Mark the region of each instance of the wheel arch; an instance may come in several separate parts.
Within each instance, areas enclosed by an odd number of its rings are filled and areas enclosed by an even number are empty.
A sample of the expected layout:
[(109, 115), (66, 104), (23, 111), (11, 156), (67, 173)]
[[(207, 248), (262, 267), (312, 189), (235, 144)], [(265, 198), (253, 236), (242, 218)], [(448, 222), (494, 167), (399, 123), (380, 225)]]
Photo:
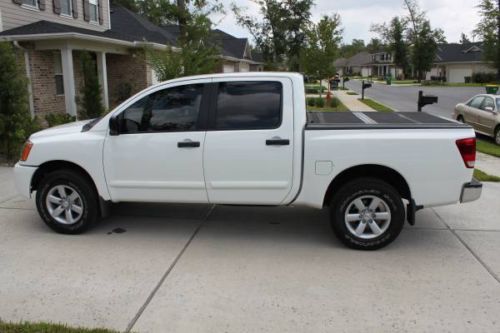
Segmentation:
[(324, 207), (329, 205), (336, 190), (340, 188), (347, 183), (357, 178), (368, 177), (376, 178), (388, 183), (396, 189), (401, 196), (403, 198), (411, 201), (411, 191), (406, 179), (397, 171), (387, 166), (372, 164), (366, 164), (364, 165), (359, 165), (348, 168), (337, 175), (330, 183), (325, 194), (323, 204)]
[(30, 191), (32, 192), (37, 190), (40, 183), (43, 178), (48, 174), (57, 170), (67, 169), (75, 171), (83, 175), (92, 186), (96, 194), (99, 195), (99, 192), (95, 183), (93, 179), (89, 173), (82, 167), (76, 163), (63, 160), (55, 160), (42, 163), (37, 169), (32, 178), (31, 182)]

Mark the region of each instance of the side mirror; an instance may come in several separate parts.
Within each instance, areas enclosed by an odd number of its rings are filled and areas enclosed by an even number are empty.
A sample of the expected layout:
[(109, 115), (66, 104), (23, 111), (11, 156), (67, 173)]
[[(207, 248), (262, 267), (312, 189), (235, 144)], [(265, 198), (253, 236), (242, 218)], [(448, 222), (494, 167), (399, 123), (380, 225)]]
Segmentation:
[(119, 135), (119, 120), (117, 116), (112, 116), (109, 120), (109, 133), (111, 136), (115, 136)]

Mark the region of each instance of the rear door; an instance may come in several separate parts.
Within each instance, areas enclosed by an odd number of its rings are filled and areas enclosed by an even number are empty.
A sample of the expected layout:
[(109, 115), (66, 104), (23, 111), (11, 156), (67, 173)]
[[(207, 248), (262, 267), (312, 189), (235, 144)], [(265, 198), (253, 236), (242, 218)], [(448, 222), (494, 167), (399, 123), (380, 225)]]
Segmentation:
[(285, 78), (272, 80), (259, 78), (235, 79), (215, 79), (214, 90), (209, 122), (209, 129), (206, 136), (204, 154), (204, 171), (208, 195), (210, 203), (241, 204), (255, 204), (276, 205), (282, 202), (291, 190), (293, 173), (293, 121), (292, 84), (290, 80)]
[(486, 96), (483, 101), (480, 108), (481, 112), (479, 113), (478, 122), (478, 130), (485, 133), (489, 135), (494, 135), (494, 131), (496, 123), (496, 107), (495, 102), (493, 98)]

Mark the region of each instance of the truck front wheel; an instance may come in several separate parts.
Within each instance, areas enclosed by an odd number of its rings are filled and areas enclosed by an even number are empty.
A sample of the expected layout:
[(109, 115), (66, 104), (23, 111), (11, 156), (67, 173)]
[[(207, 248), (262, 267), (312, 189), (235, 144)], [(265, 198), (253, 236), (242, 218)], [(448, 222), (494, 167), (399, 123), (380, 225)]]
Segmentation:
[(378, 179), (372, 178), (361, 178), (350, 182), (341, 187), (333, 197), (330, 207), (331, 211), (331, 225), (337, 237), (345, 244), (351, 248), (365, 250), (375, 250), (390, 244), (401, 232), (405, 219), (405, 212), (402, 200), (398, 192), (390, 185)]
[(85, 231), (98, 220), (99, 215), (97, 195), (94, 189), (85, 176), (72, 170), (57, 170), (46, 175), (39, 184), (36, 195), (36, 203), (38, 212), (46, 224), (52, 229), (57, 232), (67, 234), (78, 234)]

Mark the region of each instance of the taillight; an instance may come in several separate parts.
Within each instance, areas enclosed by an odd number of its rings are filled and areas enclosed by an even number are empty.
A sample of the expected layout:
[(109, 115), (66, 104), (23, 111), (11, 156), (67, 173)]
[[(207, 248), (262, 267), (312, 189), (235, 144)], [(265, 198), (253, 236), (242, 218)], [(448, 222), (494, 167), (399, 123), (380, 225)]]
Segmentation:
[(24, 145), (21, 156), (20, 160), (22, 161), (26, 161), (28, 158), (31, 150), (33, 146), (33, 144), (31, 141), (27, 141)]
[(475, 164), (476, 156), (476, 138), (467, 138), (465, 139), (461, 139), (456, 141), (457, 146), (459, 150), (466, 167), (469, 168), (474, 168)]

